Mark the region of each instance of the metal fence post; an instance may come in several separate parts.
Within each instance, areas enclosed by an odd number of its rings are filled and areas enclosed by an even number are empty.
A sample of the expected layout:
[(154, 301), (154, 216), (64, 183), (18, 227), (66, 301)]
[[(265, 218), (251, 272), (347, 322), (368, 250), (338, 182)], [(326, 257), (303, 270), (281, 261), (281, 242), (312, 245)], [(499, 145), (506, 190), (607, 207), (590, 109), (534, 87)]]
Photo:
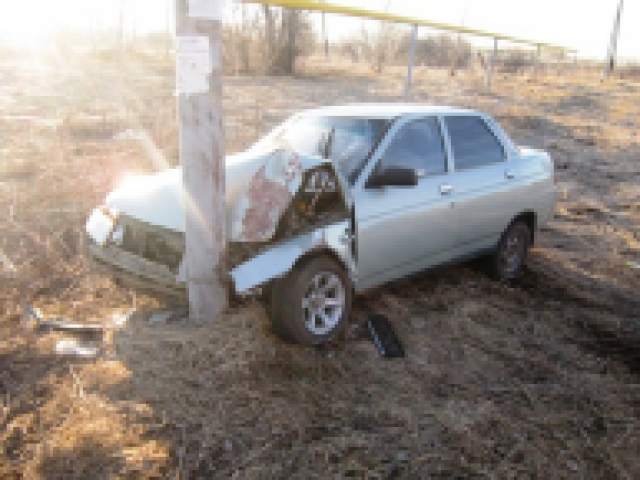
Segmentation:
[(494, 47), (491, 58), (490, 62), (490, 66), (487, 77), (487, 87), (489, 91), (491, 88), (491, 83), (493, 71), (497, 53), (498, 43), (498, 39), (494, 37)]
[(537, 76), (538, 71), (539, 67), (540, 61), (541, 48), (540, 45), (537, 45), (536, 54), (534, 61), (534, 65), (533, 74), (534, 77)]
[(611, 34), (610, 41), (601, 76), (601, 81), (605, 80), (609, 72), (613, 70), (616, 57), (617, 43), (619, 34), (621, 13), (623, 6), (623, 0), (620, 0), (618, 5), (613, 28)]
[(416, 39), (417, 35), (418, 27), (417, 25), (413, 25), (409, 55), (407, 76), (404, 95), (404, 100), (407, 101), (409, 100), (411, 85), (412, 71), (414, 60), (415, 55)]

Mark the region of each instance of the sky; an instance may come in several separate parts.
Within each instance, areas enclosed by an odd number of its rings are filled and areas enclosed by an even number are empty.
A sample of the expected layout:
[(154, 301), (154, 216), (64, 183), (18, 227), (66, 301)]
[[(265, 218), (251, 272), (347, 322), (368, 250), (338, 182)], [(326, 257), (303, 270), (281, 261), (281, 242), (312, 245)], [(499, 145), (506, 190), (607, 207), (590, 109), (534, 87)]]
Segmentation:
[[(576, 48), (580, 57), (601, 59), (605, 56), (617, 6), (618, 0), (400, 0), (332, 0), (330, 2), (383, 11), (388, 3), (389, 12), (534, 40)], [(117, 26), (120, 6), (124, 1), (128, 30), (140, 33), (164, 29), (174, 0), (0, 0), (0, 40), (34, 48), (45, 45), (50, 34), (62, 29), (92, 29), (103, 30)], [(636, 28), (640, 20), (640, 0), (627, 0), (623, 8), (618, 47), (618, 58), (640, 61), (640, 28)], [(330, 40), (337, 40), (360, 29), (362, 20), (332, 15), (327, 15), (327, 27)], [(225, 0), (227, 17), (232, 18), (238, 9), (236, 0)], [(472, 40), (480, 46), (490, 43), (485, 40)]]

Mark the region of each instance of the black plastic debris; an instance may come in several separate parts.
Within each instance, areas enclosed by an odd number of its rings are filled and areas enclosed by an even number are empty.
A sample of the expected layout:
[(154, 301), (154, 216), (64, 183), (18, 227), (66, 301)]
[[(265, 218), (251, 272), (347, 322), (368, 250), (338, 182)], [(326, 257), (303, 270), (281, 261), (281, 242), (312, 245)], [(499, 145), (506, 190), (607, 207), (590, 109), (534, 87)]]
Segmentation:
[(397, 358), (406, 356), (402, 343), (385, 316), (378, 314), (369, 314), (366, 323), (373, 340), (382, 356), (386, 358)]

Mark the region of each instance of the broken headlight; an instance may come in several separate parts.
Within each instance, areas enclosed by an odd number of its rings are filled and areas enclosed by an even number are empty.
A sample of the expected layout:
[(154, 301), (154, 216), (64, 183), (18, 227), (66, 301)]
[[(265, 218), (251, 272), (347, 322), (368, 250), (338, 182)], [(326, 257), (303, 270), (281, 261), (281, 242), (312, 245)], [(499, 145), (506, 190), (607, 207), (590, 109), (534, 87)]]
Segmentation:
[(94, 210), (91, 214), (86, 224), (85, 229), (90, 238), (99, 245), (104, 245), (111, 235), (114, 223), (118, 213), (106, 207), (101, 207)]
[(109, 238), (112, 243), (118, 246), (122, 246), (123, 244), (125, 232), (125, 226), (121, 223), (116, 223), (113, 229)]

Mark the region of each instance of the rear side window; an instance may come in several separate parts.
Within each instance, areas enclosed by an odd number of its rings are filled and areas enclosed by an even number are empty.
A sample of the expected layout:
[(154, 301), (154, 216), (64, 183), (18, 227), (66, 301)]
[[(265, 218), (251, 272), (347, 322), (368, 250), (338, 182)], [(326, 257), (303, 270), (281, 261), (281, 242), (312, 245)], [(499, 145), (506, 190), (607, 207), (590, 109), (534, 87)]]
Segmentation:
[(446, 172), (446, 159), (442, 136), (438, 120), (434, 117), (411, 121), (400, 129), (390, 143), (384, 155), (382, 165), (383, 169), (396, 166), (414, 169), (418, 174), (433, 175)]
[(506, 157), (504, 149), (501, 143), (490, 130), (483, 119), (473, 116), (449, 116), (444, 118), (451, 142), (456, 170), (463, 170), (503, 161)]

